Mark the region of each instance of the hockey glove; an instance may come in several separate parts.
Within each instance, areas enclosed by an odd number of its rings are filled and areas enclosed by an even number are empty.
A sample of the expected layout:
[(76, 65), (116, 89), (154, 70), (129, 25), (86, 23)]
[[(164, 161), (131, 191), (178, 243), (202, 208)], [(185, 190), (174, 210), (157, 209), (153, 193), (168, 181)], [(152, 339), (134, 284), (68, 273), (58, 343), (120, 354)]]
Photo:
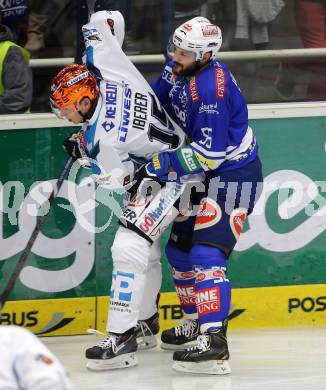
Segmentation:
[(155, 174), (162, 182), (179, 180), (181, 176), (192, 174), (196, 174), (204, 171), (196, 155), (193, 150), (189, 147), (184, 147), (171, 152), (163, 152), (158, 154), (154, 154), (150, 162), (147, 166), (148, 171)]
[(147, 165), (146, 167), (148, 172), (155, 175), (162, 182), (173, 181), (176, 179), (176, 175), (171, 166), (170, 161), (170, 153), (166, 152), (161, 152), (163, 153), (154, 154), (151, 160)]
[(76, 159), (78, 159), (86, 157), (86, 155), (84, 149), (84, 138), (83, 133), (72, 133), (69, 137), (64, 140), (63, 145), (63, 149), (72, 157)]

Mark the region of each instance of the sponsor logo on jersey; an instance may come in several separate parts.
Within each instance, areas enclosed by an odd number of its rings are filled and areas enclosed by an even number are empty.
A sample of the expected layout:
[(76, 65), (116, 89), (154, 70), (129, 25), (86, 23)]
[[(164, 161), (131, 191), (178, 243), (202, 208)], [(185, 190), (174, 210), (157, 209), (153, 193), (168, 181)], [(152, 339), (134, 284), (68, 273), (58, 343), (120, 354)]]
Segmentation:
[(197, 230), (209, 227), (214, 225), (220, 221), (222, 216), (222, 211), (220, 207), (214, 200), (209, 198), (206, 198), (202, 200), (197, 213), (194, 230)]
[(161, 217), (166, 210), (170, 204), (169, 200), (165, 199), (166, 198), (161, 198), (159, 202), (159, 206), (157, 207), (146, 215), (145, 216), (143, 221), (144, 222), (140, 224), (140, 228), (145, 232), (148, 232), (149, 228), (153, 226), (156, 221)]
[(171, 67), (167, 66), (164, 70), (163, 73), (162, 78), (168, 82), (169, 84), (173, 85), (175, 81), (176, 77), (173, 73)]
[(192, 150), (190, 149), (182, 149), (181, 151), (183, 158), (185, 164), (189, 172), (197, 170), (200, 166), (199, 166), (198, 162), (196, 162), (194, 154)]
[(180, 300), (181, 305), (186, 306), (193, 306), (196, 304), (196, 300), (194, 288), (194, 285), (188, 286), (184, 286), (176, 285), (175, 288), (176, 288), (176, 292)]
[(155, 170), (160, 170), (161, 168), (161, 166), (159, 158), (157, 153), (153, 155), (152, 160), (153, 165)]
[(218, 115), (219, 113), (218, 109), (217, 111), (218, 104), (217, 106), (217, 102), (216, 102), (212, 104), (206, 104), (202, 103), (199, 109), (198, 113), (201, 114), (205, 113), (206, 114), (214, 114)]
[[(107, 82), (106, 83), (105, 100), (106, 108), (105, 119), (115, 119), (116, 115), (117, 97), (117, 86), (118, 85)], [(114, 125), (111, 120), (110, 122), (108, 122), (113, 124), (109, 126), (112, 126), (110, 130), (114, 127)]]
[(123, 111), (122, 124), (119, 128), (119, 141), (122, 142), (126, 142), (126, 140), (128, 132), (128, 126), (130, 122), (130, 118), (131, 100), (132, 92), (127, 83), (124, 87)]
[(147, 215), (145, 215), (142, 222), (139, 226), (141, 230), (145, 233), (147, 233), (152, 226), (154, 226), (155, 221), (149, 216)]
[(133, 124), (133, 128), (136, 128), (140, 130), (144, 130), (147, 123), (147, 115), (148, 99), (147, 95), (142, 94), (142, 93), (137, 92), (135, 93), (134, 102), (134, 111)]
[(173, 188), (169, 188), (169, 193), (165, 186), (164, 197), (160, 198), (158, 202), (158, 206), (154, 207), (149, 207), (145, 210), (148, 210), (142, 221), (139, 225), (139, 227), (143, 232), (147, 233), (151, 227), (153, 227), (155, 222), (165, 215), (165, 211), (167, 211), (173, 204), (183, 188), (183, 184), (179, 183), (175, 183), (175, 187), (174, 185)]
[(219, 99), (224, 99), (225, 95), (226, 87), (226, 81), (224, 72), (222, 68), (215, 68), (215, 73), (216, 91), (216, 97)]
[(196, 151), (194, 151), (195, 154), (197, 158), (204, 170), (212, 170), (217, 168), (219, 164), (219, 160), (215, 160), (209, 159), (205, 157), (201, 154)]
[(190, 80), (189, 85), (190, 93), (192, 101), (193, 102), (195, 103), (196, 102), (200, 99), (199, 95), (197, 82), (196, 77), (192, 77)]
[(220, 302), (220, 291), (219, 287), (212, 287), (214, 288), (209, 288), (198, 290), (195, 295), (196, 297), (196, 301), (197, 311), (199, 315), (203, 315), (208, 314), (214, 312), (219, 312), (221, 311)]
[(202, 31), (204, 37), (211, 36), (217, 36), (219, 34), (219, 30), (218, 26), (214, 25), (206, 25), (201, 27)]
[(108, 132), (114, 128), (114, 123), (112, 121), (108, 122), (109, 121), (104, 121), (102, 124), (102, 126), (106, 132)]
[(230, 223), (231, 229), (235, 237), (238, 239), (242, 231), (244, 223), (246, 219), (247, 213), (246, 209), (240, 208), (241, 209), (237, 209), (233, 210), (230, 216)]

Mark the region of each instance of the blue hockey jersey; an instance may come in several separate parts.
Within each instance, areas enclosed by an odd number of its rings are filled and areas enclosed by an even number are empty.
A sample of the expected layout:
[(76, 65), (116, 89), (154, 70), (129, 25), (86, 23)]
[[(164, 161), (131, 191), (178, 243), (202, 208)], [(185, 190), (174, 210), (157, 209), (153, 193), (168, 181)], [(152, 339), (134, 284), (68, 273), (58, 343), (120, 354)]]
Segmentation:
[(223, 171), (239, 168), (254, 160), (257, 154), (258, 146), (252, 130), (248, 124), (248, 114), (246, 102), (233, 76), (224, 64), (217, 61), (211, 61), (209, 65), (198, 72), (190, 78), (175, 76), (172, 72), (173, 60), (166, 65), (163, 73), (152, 85), (153, 90), (166, 110), (179, 124), (188, 136), (190, 140), (190, 145), (207, 176), (211, 176)]

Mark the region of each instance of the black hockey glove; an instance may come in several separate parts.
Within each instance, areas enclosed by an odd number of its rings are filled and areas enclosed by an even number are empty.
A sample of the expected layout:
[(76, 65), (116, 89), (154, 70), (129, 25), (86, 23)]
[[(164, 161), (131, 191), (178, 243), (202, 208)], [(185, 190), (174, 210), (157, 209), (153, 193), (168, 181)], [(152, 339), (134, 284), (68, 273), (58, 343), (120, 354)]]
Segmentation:
[(160, 182), (160, 181), (158, 177), (154, 174), (148, 171), (147, 166), (148, 168), (148, 163), (146, 163), (139, 167), (136, 171), (134, 175), (133, 180), (128, 190), (129, 194), (132, 199), (138, 191), (139, 192), (143, 194), (141, 195), (145, 195), (145, 193), (143, 193), (142, 186), (144, 185), (143, 189), (148, 187), (149, 186), (144, 183), (148, 183), (152, 181), (157, 183), (161, 186), (164, 184)]
[(63, 145), (63, 149), (72, 157), (76, 159), (79, 159), (85, 157), (84, 144), (84, 137), (82, 133), (72, 133), (69, 137), (64, 140)]

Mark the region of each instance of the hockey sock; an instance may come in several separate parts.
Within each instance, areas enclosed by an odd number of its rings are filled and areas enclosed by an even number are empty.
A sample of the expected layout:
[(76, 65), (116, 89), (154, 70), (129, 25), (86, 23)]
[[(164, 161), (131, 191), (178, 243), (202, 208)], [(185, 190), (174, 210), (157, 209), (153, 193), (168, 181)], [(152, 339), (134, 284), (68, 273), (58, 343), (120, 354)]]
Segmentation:
[(169, 242), (166, 247), (166, 255), (172, 268), (173, 278), (174, 283), (177, 294), (179, 298), (181, 307), (184, 313), (186, 318), (196, 318), (197, 308), (196, 310), (195, 295), (194, 287), (195, 279), (195, 273), (192, 269), (192, 266), (190, 262), (188, 253), (183, 251), (178, 248), (171, 242)]
[(200, 327), (202, 333), (215, 331), (221, 329), (223, 325), (223, 321), (227, 318), (230, 309), (231, 293), (231, 287), (229, 281), (226, 276), (226, 265), (227, 257), (222, 251), (217, 248), (211, 247), (204, 245), (195, 245), (190, 252), (190, 259), (196, 272), (195, 286), (195, 290), (197, 311)]

